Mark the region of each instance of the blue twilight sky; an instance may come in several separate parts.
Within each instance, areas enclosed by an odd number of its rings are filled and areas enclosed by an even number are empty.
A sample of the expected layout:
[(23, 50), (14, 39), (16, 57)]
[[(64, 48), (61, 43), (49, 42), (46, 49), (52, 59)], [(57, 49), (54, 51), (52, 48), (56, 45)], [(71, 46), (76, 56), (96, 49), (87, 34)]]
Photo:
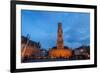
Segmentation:
[(22, 21), (21, 19), (22, 26), (22, 30), (21, 32), (23, 36), (27, 36), (28, 33), (30, 35), (30, 39), (34, 41), (42, 43), (41, 44), (42, 48), (48, 49), (53, 47), (56, 46), (57, 40), (57, 36), (58, 22), (62, 22), (63, 35), (64, 45), (74, 49), (75, 48), (76, 48), (82, 45), (82, 44), (87, 45), (91, 44), (90, 43), (90, 15), (89, 13), (75, 12), (61, 12), (47, 11), (43, 11), (27, 10), (21, 10), (21, 15)]

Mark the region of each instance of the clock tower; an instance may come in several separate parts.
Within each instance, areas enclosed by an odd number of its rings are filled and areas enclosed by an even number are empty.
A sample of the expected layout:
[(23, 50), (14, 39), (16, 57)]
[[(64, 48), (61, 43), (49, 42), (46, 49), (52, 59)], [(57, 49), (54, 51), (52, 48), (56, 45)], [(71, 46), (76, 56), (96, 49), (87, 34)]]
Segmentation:
[(64, 49), (63, 39), (63, 35), (62, 24), (60, 21), (58, 24), (58, 28), (57, 41), (57, 49)]

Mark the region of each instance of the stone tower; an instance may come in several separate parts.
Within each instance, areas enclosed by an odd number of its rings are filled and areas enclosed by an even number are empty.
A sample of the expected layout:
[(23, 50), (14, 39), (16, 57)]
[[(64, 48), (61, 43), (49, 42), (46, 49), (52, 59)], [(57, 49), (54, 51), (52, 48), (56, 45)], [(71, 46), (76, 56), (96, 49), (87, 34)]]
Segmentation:
[(60, 21), (58, 24), (57, 38), (57, 40), (56, 47), (55, 47), (50, 50), (49, 51), (49, 56), (52, 58), (61, 58), (59, 59), (64, 58), (70, 58), (72, 55), (72, 50), (69, 48), (65, 46), (64, 48), (63, 37), (62, 23)]
[(58, 28), (57, 41), (57, 49), (64, 49), (63, 36), (62, 23), (60, 21), (58, 24)]

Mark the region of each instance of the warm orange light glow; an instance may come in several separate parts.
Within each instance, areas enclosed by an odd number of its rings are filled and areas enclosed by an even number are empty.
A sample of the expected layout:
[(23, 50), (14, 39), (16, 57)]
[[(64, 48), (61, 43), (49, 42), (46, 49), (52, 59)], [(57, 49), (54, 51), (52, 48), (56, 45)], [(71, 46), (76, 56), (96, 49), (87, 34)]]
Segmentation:
[(49, 56), (52, 58), (70, 58), (72, 55), (72, 51), (68, 49), (53, 49), (49, 52)]

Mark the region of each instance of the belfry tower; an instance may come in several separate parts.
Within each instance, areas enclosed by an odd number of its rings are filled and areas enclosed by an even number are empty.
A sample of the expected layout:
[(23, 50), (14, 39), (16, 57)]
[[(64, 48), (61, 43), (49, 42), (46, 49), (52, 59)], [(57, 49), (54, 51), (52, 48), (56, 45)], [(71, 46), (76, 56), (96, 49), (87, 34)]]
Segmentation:
[(58, 28), (57, 41), (57, 49), (64, 49), (63, 36), (62, 23), (60, 21), (58, 24)]
[(64, 39), (63, 41), (63, 36), (62, 23), (60, 21), (58, 24), (57, 39), (56, 47), (53, 48), (49, 50), (49, 56), (52, 58), (70, 58), (72, 55), (72, 50), (66, 46), (64, 46), (64, 41), (63, 43)]

